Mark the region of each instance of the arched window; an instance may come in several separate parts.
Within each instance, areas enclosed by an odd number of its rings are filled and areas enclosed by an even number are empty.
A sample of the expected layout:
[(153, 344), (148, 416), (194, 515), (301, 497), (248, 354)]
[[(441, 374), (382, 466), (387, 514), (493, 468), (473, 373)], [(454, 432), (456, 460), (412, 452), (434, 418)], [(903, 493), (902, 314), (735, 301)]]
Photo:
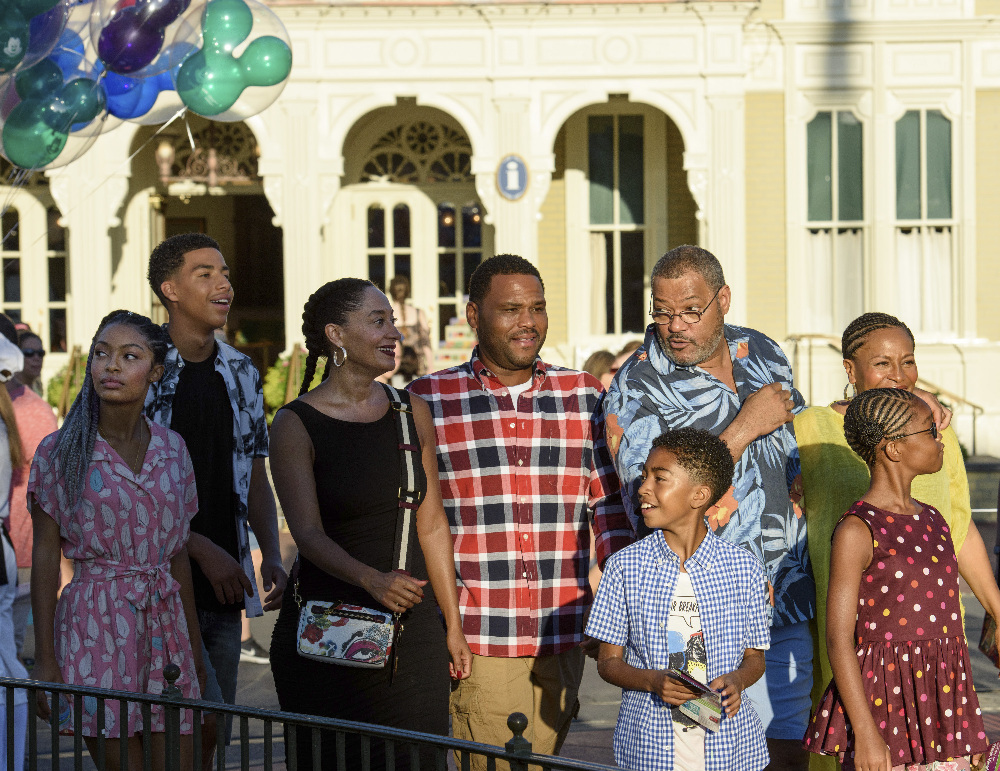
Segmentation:
[(429, 120), (416, 120), (399, 124), (381, 136), (370, 149), (362, 169), (361, 182), (392, 182), (406, 184), (416, 184), (469, 182), (473, 180), (471, 169), (471, 143), (464, 133), (442, 122)]
[(909, 110), (896, 122), (896, 255), (899, 272), (900, 309), (915, 332), (946, 333), (955, 330), (954, 265), (956, 225), (952, 201), (952, 122), (939, 110)]
[(470, 202), (460, 207), (450, 202), (438, 204), (437, 233), (437, 242), (439, 281), (439, 301), (438, 332), (440, 340), (445, 340), (445, 328), (464, 308), (463, 299), (472, 273), (483, 259), (482, 238), (482, 212), (478, 203)]
[(808, 315), (807, 327), (810, 332), (838, 335), (851, 321), (862, 313), (864, 304), (865, 219), (863, 193), (863, 123), (849, 110), (820, 111), (807, 125), (807, 236), (805, 258), (807, 274), (808, 300), (805, 304)]
[(60, 213), (53, 205), (46, 210), (47, 226), (48, 311), (49, 350), (55, 352), (67, 351), (67, 303), (69, 276), (66, 229), (62, 226)]
[(411, 241), (410, 210), (406, 204), (396, 204), (392, 209), (391, 217), (386, 217), (385, 209), (379, 203), (368, 207), (368, 243), (367, 247), (368, 267), (368, 278), (380, 288), (383, 292), (387, 292), (388, 283), (395, 275), (402, 275), (412, 280), (411, 269), (412, 245)]
[(0, 227), (2, 227), (2, 262), (3, 276), (2, 311), (17, 323), (22, 317), (22, 298), (21, 283), (22, 261), (20, 229), (20, 220), (18, 210), (9, 206), (0, 217)]

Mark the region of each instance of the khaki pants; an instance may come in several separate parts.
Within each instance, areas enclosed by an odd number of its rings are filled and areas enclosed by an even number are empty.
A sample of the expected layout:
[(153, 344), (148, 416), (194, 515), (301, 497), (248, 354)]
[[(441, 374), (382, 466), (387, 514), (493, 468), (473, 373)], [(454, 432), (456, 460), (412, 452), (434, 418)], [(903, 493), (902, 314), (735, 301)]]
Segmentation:
[[(528, 716), (528, 727), (523, 736), (532, 744), (533, 753), (558, 755), (579, 706), (578, 695), (585, 659), (582, 648), (574, 648), (561, 654), (539, 657), (499, 658), (473, 655), (471, 677), (454, 685), (450, 701), (453, 731), (455, 738), (503, 747), (513, 736), (507, 725), (508, 716), (515, 711)], [(471, 758), (473, 771), (486, 771), (486, 758), (479, 756)], [(497, 771), (503, 771), (509, 767), (506, 763), (497, 763)], [(461, 768), (461, 759), (456, 751), (456, 765)]]

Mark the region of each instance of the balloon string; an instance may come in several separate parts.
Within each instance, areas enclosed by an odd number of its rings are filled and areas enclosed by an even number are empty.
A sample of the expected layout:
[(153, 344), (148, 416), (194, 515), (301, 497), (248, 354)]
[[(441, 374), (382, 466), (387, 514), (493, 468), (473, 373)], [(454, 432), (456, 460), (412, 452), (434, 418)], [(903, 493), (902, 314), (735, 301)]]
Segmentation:
[[(188, 109), (185, 105), (169, 119), (126, 159), (118, 166), (104, 179), (90, 190), (86, 195), (79, 198), (81, 202), (88, 199), (102, 187), (118, 174), (120, 170), (127, 166), (160, 134), (175, 121), (184, 116)], [(80, 202), (65, 211), (61, 213), (63, 217), (67, 217), (78, 208)], [(38, 237), (32, 244), (33, 245), (42, 239), (47, 237), (47, 233)], [(17, 184), (23, 184), (23, 180)]]

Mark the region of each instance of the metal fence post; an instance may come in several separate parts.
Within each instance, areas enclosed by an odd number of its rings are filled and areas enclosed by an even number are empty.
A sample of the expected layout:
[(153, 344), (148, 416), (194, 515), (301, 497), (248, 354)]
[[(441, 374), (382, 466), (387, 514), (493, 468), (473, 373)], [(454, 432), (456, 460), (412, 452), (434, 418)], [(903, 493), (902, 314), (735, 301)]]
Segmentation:
[[(529, 758), (532, 753), (532, 744), (522, 736), (528, 725), (528, 718), (522, 713), (516, 712), (510, 714), (507, 720), (508, 729), (513, 733), (512, 737), (505, 745), (505, 750), (509, 753), (518, 757)], [(527, 763), (511, 761), (510, 766), (512, 771), (528, 771)]]
[[(165, 720), (165, 766), (168, 771), (180, 771), (180, 709), (176, 705), (164, 704)], [(181, 673), (180, 669), (176, 664), (170, 663), (165, 666), (163, 671), (165, 683), (161, 696), (167, 701), (175, 701), (181, 698), (182, 694), (176, 682)]]

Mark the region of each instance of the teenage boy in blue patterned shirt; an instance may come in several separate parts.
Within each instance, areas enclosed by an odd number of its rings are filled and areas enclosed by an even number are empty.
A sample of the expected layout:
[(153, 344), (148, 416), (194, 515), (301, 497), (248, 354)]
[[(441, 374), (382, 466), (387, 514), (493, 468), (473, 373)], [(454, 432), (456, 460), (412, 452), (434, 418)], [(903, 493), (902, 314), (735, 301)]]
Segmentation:
[[(764, 674), (764, 653), (770, 641), (765, 574), (759, 561), (745, 550), (718, 537), (707, 528), (704, 514), (729, 488), (735, 466), (729, 449), (719, 438), (704, 430), (685, 428), (667, 432), (655, 439), (643, 469), (638, 495), (643, 520), (652, 534), (608, 558), (585, 633), (601, 641), (597, 670), (604, 680), (623, 689), (622, 703), (614, 736), (615, 761), (620, 767), (640, 771), (760, 771), (770, 760), (762, 726), (750, 700), (742, 701), (741, 693)], [(724, 713), (718, 732), (711, 732), (679, 711), (678, 706), (699, 695), (666, 672), (676, 667), (721, 694)]]
[[(235, 703), (241, 649), (242, 611), (250, 618), (280, 607), (287, 577), (281, 562), (275, 503), (265, 467), (268, 439), (260, 377), (250, 358), (215, 337), (215, 331), (226, 323), (233, 296), (228, 267), (215, 240), (197, 232), (169, 237), (152, 251), (148, 271), (149, 284), (167, 309), (169, 342), (164, 374), (147, 395), (146, 414), (150, 419), (179, 433), (186, 441), (194, 465), (200, 510), (191, 523), (190, 553), (196, 605), (203, 642), (208, 681), (202, 698), (212, 702)], [(247, 523), (252, 527), (264, 557), (260, 569), (266, 594), (262, 599), (256, 590)], [(216, 726), (212, 715), (206, 721), (202, 747), (202, 768), (213, 768)], [(223, 731), (228, 745), (232, 718), (227, 717)]]

